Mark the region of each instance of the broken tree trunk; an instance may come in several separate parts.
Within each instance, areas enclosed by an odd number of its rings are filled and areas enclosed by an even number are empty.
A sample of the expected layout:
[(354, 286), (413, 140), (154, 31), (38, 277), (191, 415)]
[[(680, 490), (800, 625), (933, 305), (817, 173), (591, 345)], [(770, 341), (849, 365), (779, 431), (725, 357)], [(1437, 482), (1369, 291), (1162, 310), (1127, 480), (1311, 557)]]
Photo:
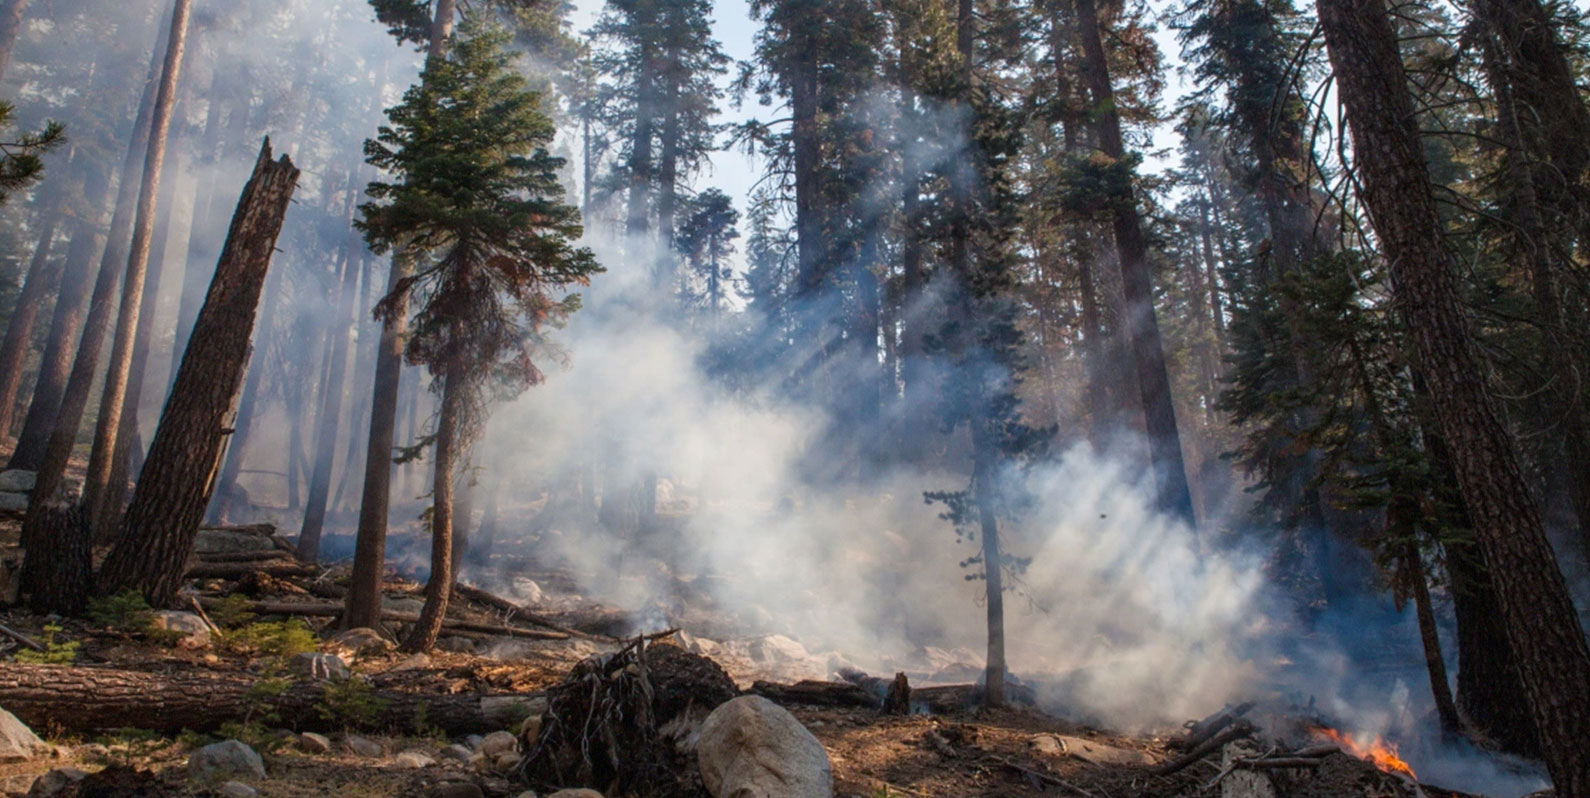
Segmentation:
[[(153, 673), (82, 666), (70, 667), (36, 666), (0, 662), (0, 703), (33, 728), (55, 728), (77, 732), (121, 728), (137, 728), (173, 733), (183, 730), (208, 731), (259, 711), (260, 691), (252, 691), (258, 680), (247, 675), (197, 670)], [(371, 727), (411, 730), (417, 716), (451, 736), (504, 728), (533, 708), (538, 696), (531, 694), (504, 696), (426, 694), (376, 690), (372, 696), (378, 706)], [(282, 726), (302, 730), (337, 731), (345, 725), (340, 719), (327, 718), (325, 682), (294, 681), (273, 701)]]
[(300, 172), (286, 155), (274, 162), (267, 138), (235, 212), (227, 241), (172, 390), (151, 444), (150, 451), (116, 543), (99, 574), (102, 588), (113, 593), (130, 587), (139, 590), (154, 606), (172, 605), (210, 496), (246, 367), (258, 304), (271, 257)]

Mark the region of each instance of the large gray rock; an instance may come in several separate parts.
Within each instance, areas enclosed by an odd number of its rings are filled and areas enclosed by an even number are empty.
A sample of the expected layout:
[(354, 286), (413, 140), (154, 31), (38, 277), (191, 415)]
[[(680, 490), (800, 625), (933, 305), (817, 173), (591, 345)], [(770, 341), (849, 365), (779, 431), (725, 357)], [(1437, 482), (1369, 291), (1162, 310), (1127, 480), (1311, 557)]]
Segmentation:
[(177, 641), (179, 646), (186, 648), (201, 648), (210, 644), (211, 634), (209, 626), (195, 613), (165, 610), (154, 613), (150, 625), (156, 629), (172, 632), (180, 636)]
[(202, 554), (242, 553), (276, 550), (276, 545), (271, 536), (243, 530), (211, 528), (202, 528), (198, 531), (195, 541), (195, 553)]
[(713, 798), (833, 798), (833, 783), (831, 764), (825, 750), (816, 738), (789, 712), (761, 696), (741, 696), (721, 705), (703, 722), (697, 753), (704, 785)]
[(0, 491), (9, 492), (26, 493), (32, 491), (36, 482), (36, 473), (32, 471), (13, 469), (0, 472)]
[(27, 794), (27, 798), (54, 798), (66, 792), (69, 788), (85, 779), (89, 775), (85, 771), (75, 768), (66, 767), (54, 769), (39, 776), (33, 783)]
[(312, 680), (329, 681), (340, 681), (348, 679), (351, 673), (345, 662), (338, 655), (319, 652), (302, 652), (292, 657), (288, 664), (289, 671), (295, 674)]
[(218, 789), (218, 793), (225, 798), (257, 798), (259, 792), (247, 784), (236, 781), (229, 781), (220, 785)]
[(0, 761), (6, 762), (28, 760), (46, 753), (51, 749), (27, 726), (10, 712), (0, 709)]
[(517, 752), (517, 740), (514, 734), (500, 730), (487, 735), (479, 747), (479, 752), (493, 758), (503, 754), (509, 754)]
[(367, 627), (361, 627), (344, 631), (331, 639), (332, 643), (342, 648), (358, 653), (385, 651), (394, 647), (392, 643), (375, 630)]
[(342, 742), (344, 747), (349, 751), (359, 756), (370, 758), (378, 758), (384, 755), (385, 750), (379, 743), (357, 735), (346, 734)]
[(190, 756), (188, 767), (190, 777), (202, 783), (207, 783), (242, 778), (263, 779), (267, 775), (260, 755), (247, 745), (235, 739), (212, 744), (199, 749)]
[(29, 495), (25, 493), (9, 492), (0, 492), (0, 511), (7, 512), (18, 513), (25, 512), (28, 506), (29, 499)]

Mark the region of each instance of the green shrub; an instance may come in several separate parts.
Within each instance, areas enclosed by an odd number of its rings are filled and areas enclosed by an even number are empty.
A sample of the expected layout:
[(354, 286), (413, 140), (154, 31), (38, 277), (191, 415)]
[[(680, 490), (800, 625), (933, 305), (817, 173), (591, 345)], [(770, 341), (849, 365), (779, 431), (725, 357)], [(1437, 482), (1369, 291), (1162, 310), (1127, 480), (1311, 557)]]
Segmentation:
[(216, 605), (208, 610), (211, 619), (219, 628), (230, 629), (244, 626), (253, 620), (255, 614), (250, 610), (251, 602), (248, 597), (238, 594), (230, 594), (221, 599)]
[(55, 636), (63, 630), (58, 624), (47, 624), (43, 627), (45, 651), (21, 650), (15, 656), (16, 661), (27, 664), (63, 665), (74, 663), (81, 642), (75, 641), (56, 643)]
[(95, 598), (88, 603), (87, 617), (96, 623), (125, 634), (143, 634), (149, 632), (155, 616), (153, 610), (141, 594), (130, 589), (113, 595)]
[[(373, 726), (377, 717), (389, 702), (375, 693), (369, 684), (362, 679), (358, 677), (324, 683), (322, 703), (317, 708), (317, 712), (327, 721), (340, 724), (346, 728), (367, 728)], [(425, 723), (422, 712), (416, 723)]]
[(234, 629), (224, 630), (220, 636), (220, 645), (232, 653), (255, 656), (285, 658), (315, 650), (317, 641), (312, 630), (298, 619), (278, 622), (258, 622)]

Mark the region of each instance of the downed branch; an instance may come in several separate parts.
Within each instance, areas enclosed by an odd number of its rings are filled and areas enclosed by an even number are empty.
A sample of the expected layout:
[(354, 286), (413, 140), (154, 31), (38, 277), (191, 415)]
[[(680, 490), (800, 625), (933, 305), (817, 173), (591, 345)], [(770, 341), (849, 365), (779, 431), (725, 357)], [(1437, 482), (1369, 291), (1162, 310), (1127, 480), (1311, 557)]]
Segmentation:
[(1082, 795), (1088, 798), (1093, 798), (1094, 794), (1078, 786), (1058, 777), (1023, 766), (1009, 759), (1003, 757), (993, 756), (992, 760), (1004, 766), (1044, 783)]
[(1172, 743), (1173, 747), (1185, 750), (1196, 748), (1213, 736), (1237, 721), (1254, 708), (1255, 702), (1245, 702), (1235, 706), (1228, 705), (1207, 718), (1197, 722), (1190, 723), (1185, 737)]
[(828, 706), (833, 707), (848, 706), (875, 709), (880, 708), (882, 704), (880, 697), (871, 691), (852, 683), (806, 680), (791, 684), (780, 684), (758, 680), (752, 685), (751, 692), (782, 705)]
[[(315, 617), (337, 617), (344, 611), (343, 605), (278, 602), (253, 602), (246, 605), (246, 609), (258, 615), (277, 615)], [(494, 624), (449, 619), (444, 621), (442, 628), (494, 635), (544, 640), (564, 640), (570, 637), (565, 633), (525, 629)], [(388, 610), (384, 610), (379, 614), (380, 619), (412, 624), (418, 622), (419, 615)], [(201, 604), (213, 608), (220, 605), (217, 599), (203, 598)]]
[(577, 637), (604, 642), (617, 642), (618, 638), (606, 635), (587, 632), (556, 623), (544, 617), (528, 611), (523, 607), (505, 598), (491, 593), (482, 589), (459, 582), (454, 585), (455, 594), (466, 599), (506, 612), (508, 616), (503, 620), (511, 621), (517, 618), (530, 624)]
[(1207, 739), (1184, 755), (1151, 770), (1152, 775), (1166, 776), (1180, 771), (1218, 750), (1228, 742), (1251, 735), (1254, 730), (1253, 724), (1245, 720), (1238, 720)]
[[(325, 683), (312, 681), (291, 681), (280, 694), (255, 689), (260, 680), (247, 675), (203, 670), (187, 670), (152, 673), (83, 666), (61, 667), (0, 662), (0, 704), (33, 728), (57, 728), (78, 732), (122, 728), (137, 728), (172, 733), (187, 729), (209, 731), (259, 712), (261, 700), (271, 701), (282, 726), (302, 730), (337, 731), (345, 724), (341, 718), (327, 717)], [(369, 704), (376, 708), (370, 726), (380, 729), (411, 729), (417, 717), (448, 734), (459, 735), (508, 726), (525, 712), (538, 694), (503, 696), (426, 694), (371, 690)]]

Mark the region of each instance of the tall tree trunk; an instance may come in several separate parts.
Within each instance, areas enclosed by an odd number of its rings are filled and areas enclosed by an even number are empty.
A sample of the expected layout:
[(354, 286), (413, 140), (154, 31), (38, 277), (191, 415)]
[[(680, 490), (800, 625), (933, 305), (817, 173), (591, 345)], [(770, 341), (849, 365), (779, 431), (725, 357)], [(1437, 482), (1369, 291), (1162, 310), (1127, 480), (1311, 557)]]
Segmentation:
[[(379, 619), (387, 526), (390, 503), (395, 430), (402, 373), (401, 364), (408, 310), (406, 299), (398, 305), (383, 326), (376, 361), (370, 413), (370, 427), (356, 539), (356, 547), (343, 621), (348, 628), (373, 627)], [(430, 58), (443, 58), (454, 23), (455, 0), (438, 0), (428, 50)], [(413, 273), (413, 262), (399, 251), (392, 256), (387, 288), (389, 294)]]
[(128, 151), (125, 155), (110, 230), (94, 285), (76, 355), (37, 465), (35, 486), (30, 496), (28, 518), (36, 519), (36, 523), (24, 522), (20, 537), (26, 552), (19, 578), (25, 590), (60, 573), (71, 562), (64, 552), (81, 548), (72, 538), (51, 537), (45, 526), (47, 505), (59, 505), (57, 493), (64, 482), (65, 472), (93, 383), (103, 342), (109, 326), (112, 296), (117, 288), (120, 263), (126, 258), (135, 198), (132, 177), (145, 157), (164, 57), (169, 34), (168, 26), (155, 47)]
[[(360, 254), (362, 243), (356, 235), (351, 236), (343, 255), (340, 297), (330, 334), (326, 380), (323, 386), (316, 430), (315, 455), (305, 516), (297, 545), (298, 558), (308, 562), (317, 562), (324, 525), (341, 419), (350, 336), (357, 322), (353, 309), (358, 290)], [(348, 329), (337, 329), (336, 325), (347, 321)], [(350, 192), (350, 207), (355, 196)]]
[(49, 330), (30, 401), (17, 442), (6, 468), (37, 471), (42, 463), (50, 433), (54, 426), (67, 380), (71, 371), (78, 332), (88, 305), (93, 281), (93, 259), (101, 247), (100, 233), (92, 221), (78, 220), (66, 257)]
[[(251, 349), (250, 366), (247, 370), (234, 431), (223, 455), (224, 460), (207, 518), (210, 523), (217, 524), (227, 521), (245, 495), (238, 482), (251, 447), (252, 435), (260, 415), (259, 407), (266, 357), (275, 345), (277, 307), (280, 303), (284, 279), (279, 273), (267, 281), (257, 327), (256, 344)], [(298, 448), (298, 425), (290, 426), (293, 437), (289, 452), (289, 459)], [(296, 471), (289, 465), (293, 495), (292, 508), (296, 510)], [(296, 418), (296, 414), (289, 412), (289, 419)], [(291, 401), (284, 401), (284, 405), (291, 405)], [(293, 394), (290, 387), (285, 393)]]
[(139, 310), (126, 388), (124, 406), (107, 480), (107, 487), (98, 516), (91, 517), (95, 541), (108, 542), (113, 540), (128, 498), (126, 488), (131, 474), (136, 474), (135, 459), (140, 467), (144, 453), (139, 428), (139, 418), (158, 308), (159, 295), (166, 272), (167, 248), (170, 241), (178, 179), (183, 173), (181, 149), (163, 178), (155, 217), (159, 223), (150, 248), (148, 275)]
[(136, 588), (155, 606), (172, 606), (211, 493), (248, 361), (249, 343), (270, 261), (300, 172), (286, 155), (274, 161), (268, 139), (263, 146), (253, 175), (243, 190), (215, 276), (194, 329), (193, 341), (184, 354), (177, 382), (152, 440), (149, 456), (123, 521), (120, 537), (106, 558), (99, 575), (100, 588), (107, 593)]
[(0, 344), (0, 436), (9, 434), (13, 425), (24, 362), (33, 337), (33, 330), (41, 306), (52, 293), (58, 295), (62, 275), (63, 261), (50, 257), (62, 214), (57, 202), (45, 210), (36, 246), (14, 311), (7, 324), (3, 340)]
[[(1114, 198), (1113, 227), (1118, 253), (1126, 315), (1123, 321), (1135, 364), (1160, 509), (1195, 527), (1197, 523), (1188, 483), (1167, 368), (1155, 308), (1147, 243), (1139, 214), (1135, 188), (1127, 186), (1125, 195)], [(1076, 0), (1078, 28), (1085, 56), (1085, 71), (1093, 104), (1099, 148), (1103, 154), (1118, 163), (1125, 161), (1126, 153), (1107, 60), (1104, 50), (1094, 0)]]
[(1538, 737), (1497, 596), (1495, 584), (1476, 546), (1468, 541), (1445, 545), (1445, 561), (1451, 588), (1453, 611), (1457, 623), (1456, 642), (1458, 661), (1456, 705), (1468, 728), (1479, 735), (1490, 745), (1521, 756), (1539, 758), (1541, 754)]
[(19, 35), (29, 0), (5, 0), (4, 5), (0, 7), (0, 77), (3, 77), (8, 68), (14, 47)]
[[(797, 271), (794, 298), (801, 343), (796, 349), (814, 361), (801, 369), (810, 373), (820, 369), (828, 346), (825, 340), (827, 323), (828, 261), (823, 242), (824, 224), (820, 181), (821, 159), (821, 131), (819, 125), (819, 83), (816, 45), (808, 41), (799, 51), (790, 71), (796, 216)], [(816, 386), (820, 396), (825, 386)]]
[(94, 442), (84, 483), (84, 503), (91, 525), (96, 523), (104, 511), (127, 391), (136, 333), (143, 297), (161, 175), (184, 49), (192, 0), (174, 0), (170, 30), (163, 69), (151, 121), (151, 130), (143, 172), (110, 361), (101, 398)]
[(1394, 30), (1382, 0), (1318, 0), (1319, 16), (1351, 133), (1363, 197), (1390, 264), (1396, 304), (1416, 347), (1419, 370), (1427, 381), (1440, 432), (1448, 446), (1479, 545), (1492, 576), (1551, 776), (1561, 798), (1590, 798), (1590, 757), (1584, 756), (1584, 742), (1590, 734), (1590, 670), (1590, 650), (1521, 469), (1515, 446), (1501, 420), (1498, 404), (1486, 385), (1484, 363), (1457, 295), (1455, 262), (1447, 248)]
[(402, 645), (403, 650), (411, 652), (428, 651), (433, 647), (440, 633), (449, 601), (454, 573), (452, 558), (453, 506), (455, 467), (461, 445), (459, 434), (467, 391), (462, 369), (456, 363), (450, 364), (444, 377), (441, 409), (439, 414), (435, 447), (431, 525), (432, 546), (429, 577), (425, 593), (425, 602), (419, 619)]

